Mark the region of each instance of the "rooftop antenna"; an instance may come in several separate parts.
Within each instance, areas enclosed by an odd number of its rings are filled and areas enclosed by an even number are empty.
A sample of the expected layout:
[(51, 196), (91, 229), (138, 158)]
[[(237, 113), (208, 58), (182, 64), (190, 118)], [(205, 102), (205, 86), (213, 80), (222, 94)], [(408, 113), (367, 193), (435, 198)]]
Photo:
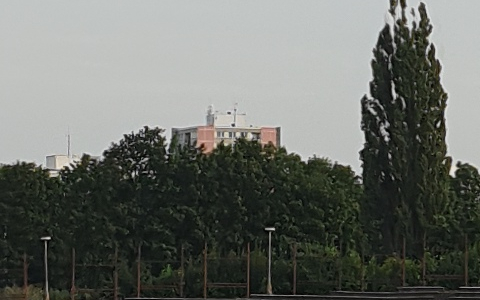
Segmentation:
[(234, 106), (234, 127), (236, 127), (236, 121), (237, 113), (237, 109), (238, 103), (235, 103)]
[(71, 139), (69, 127), (68, 126), (67, 133), (67, 155), (70, 160), (71, 157)]

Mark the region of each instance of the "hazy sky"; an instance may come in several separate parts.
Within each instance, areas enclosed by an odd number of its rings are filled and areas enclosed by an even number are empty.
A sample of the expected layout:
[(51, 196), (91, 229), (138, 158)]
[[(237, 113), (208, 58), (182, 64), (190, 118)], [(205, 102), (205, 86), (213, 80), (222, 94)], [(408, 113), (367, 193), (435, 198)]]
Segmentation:
[[(8, 163), (23, 160), (44, 164), (46, 155), (66, 153), (66, 134), (70, 127), (73, 153), (87, 153), (98, 155), (114, 141), (118, 141), (124, 133), (136, 131), (144, 125), (164, 127), (170, 137), (170, 127), (204, 124), (206, 107), (211, 103), (219, 110), (231, 109), (236, 101), (240, 111), (247, 113), (250, 123), (257, 125), (282, 125), (282, 141), (288, 150), (307, 158), (313, 155), (325, 156), (360, 171), (359, 151), (362, 147), (363, 137), (360, 127), (360, 99), (368, 90), (368, 83), (371, 78), (370, 62), (374, 45), (387, 16), (388, 0), (360, 0), (267, 1), (263, 0), (171, 1), (11, 1), (1, 0), (0, 5), (0, 162)], [(442, 81), (449, 94), (447, 117), (449, 153), (453, 158), (480, 166), (480, 136), (477, 131), (480, 121), (480, 54), (479, 19), (480, 0), (432, 0), (425, 2), (434, 27), (433, 39), (443, 66)], [(409, 5), (416, 6), (419, 2), (410, 0)]]

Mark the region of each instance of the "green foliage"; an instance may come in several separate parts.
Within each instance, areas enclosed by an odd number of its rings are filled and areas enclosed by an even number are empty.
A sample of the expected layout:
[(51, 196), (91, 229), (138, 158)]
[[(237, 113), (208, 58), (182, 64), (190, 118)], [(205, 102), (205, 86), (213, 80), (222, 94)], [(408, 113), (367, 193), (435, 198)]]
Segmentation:
[(370, 95), (362, 98), (362, 129), (365, 135), (365, 143), (361, 154), (365, 192), (364, 207), (365, 220), (372, 236), (386, 253), (399, 250), (402, 235), (408, 239), (408, 243), (415, 246), (414, 253), (420, 256), (423, 237), (427, 232), (432, 233), (440, 240), (445, 237), (441, 235), (445, 230), (435, 231), (439, 228), (447, 228), (452, 225), (449, 218), (445, 218), (453, 208), (449, 199), (449, 173), (451, 161), (446, 155), (446, 130), (444, 113), (446, 108), (447, 95), (440, 82), (441, 65), (436, 58), (435, 47), (429, 40), (432, 29), (424, 4), (419, 4), (418, 13), (412, 10), (412, 17), (416, 19), (409, 24), (407, 19), (405, 2), (400, 5), (396, 1), (391, 4), (390, 12), (395, 23), (391, 26), (387, 24), (381, 32), (375, 49), (372, 64), (373, 79), (370, 84)]
[[(153, 261), (142, 265), (141, 278), (145, 285), (175, 284), (181, 277), (179, 262), (183, 246), (185, 258), (190, 259), (185, 270), (186, 295), (197, 296), (202, 289), (202, 267), (197, 258), (201, 259), (203, 244), (207, 241), (212, 257), (220, 258), (209, 263), (209, 278), (214, 282), (246, 281), (245, 250), (246, 242), (252, 242), (252, 273), (253, 291), (261, 292), (264, 288), (266, 236), (263, 230), (264, 226), (277, 226), (277, 231), (274, 237), (274, 252), (278, 254), (273, 266), (280, 272), (276, 289), (291, 290), (291, 263), (287, 263), (285, 254), (292, 242), (323, 243), (330, 247), (342, 236), (345, 249), (353, 249), (359, 244), (360, 226), (358, 220), (361, 189), (358, 179), (350, 168), (319, 158), (313, 158), (306, 162), (285, 150), (241, 140), (232, 147), (221, 145), (208, 156), (197, 149), (176, 147), (174, 139), (168, 149), (161, 129), (145, 127), (138, 132), (125, 135), (123, 139), (106, 150), (102, 160), (94, 160), (85, 155), (77, 165), (63, 170), (58, 178), (50, 178), (46, 171), (31, 164), (21, 163), (0, 168), (0, 213), (8, 230), (6, 239), (0, 241), (8, 261), (20, 261), (24, 251), (35, 262), (31, 272), (31, 282), (42, 282), (42, 248), (38, 238), (45, 234), (53, 235), (55, 239), (50, 243), (51, 279), (53, 286), (68, 290), (72, 250), (75, 249), (76, 274), (76, 288), (106, 289), (112, 286), (115, 248), (119, 249), (117, 267), (122, 294), (135, 293), (136, 267), (135, 257), (141, 244), (143, 261)], [(159, 292), (164, 296), (179, 294), (178, 287)], [(212, 295), (219, 296), (238, 291), (212, 290)], [(177, 261), (169, 264), (152, 263), (161, 260)], [(220, 257), (230, 258), (226, 264)], [(239, 255), (244, 255), (241, 260), (235, 259)], [(101, 263), (104, 267), (92, 267)]]
[[(23, 295), (25, 292), (23, 288), (15, 286), (11, 287), (6, 287), (0, 290), (0, 299), (23, 299)], [(44, 293), (42, 289), (32, 286), (28, 286), (27, 292), (29, 300), (44, 300)], [(63, 291), (52, 289), (49, 293), (51, 300), (70, 300), (70, 295), (67, 291), (63, 290)], [(12, 298), (15, 297), (22, 297), (22, 298)]]
[[(353, 249), (360, 244), (361, 229), (358, 219), (360, 209), (358, 200), (362, 192), (359, 180), (350, 168), (319, 158), (313, 158), (305, 162), (284, 149), (241, 140), (232, 147), (221, 145), (207, 156), (198, 149), (175, 147), (175, 139), (168, 148), (161, 129), (145, 127), (138, 132), (129, 134), (106, 150), (102, 160), (94, 160), (85, 155), (77, 165), (66, 169), (56, 178), (50, 178), (45, 170), (30, 164), (21, 163), (0, 168), (0, 214), (8, 230), (6, 239), (0, 239), (1, 244), (9, 262), (20, 262), (24, 251), (33, 262), (30, 281), (42, 282), (42, 248), (38, 238), (46, 233), (54, 236), (50, 244), (51, 278), (52, 285), (66, 290), (70, 288), (72, 249), (75, 249), (76, 275), (76, 288), (106, 289), (113, 284), (114, 252), (118, 249), (117, 269), (122, 294), (135, 294), (136, 258), (140, 244), (142, 251), (141, 279), (145, 286), (170, 285), (179, 282), (182, 275), (179, 264), (182, 246), (187, 264), (185, 271), (185, 295), (198, 296), (203, 287), (201, 255), (204, 243), (208, 242), (210, 255), (215, 258), (209, 264), (209, 279), (213, 282), (246, 282), (245, 250), (247, 242), (252, 243), (252, 291), (262, 292), (264, 288), (265, 260), (267, 237), (262, 228), (273, 225), (278, 229), (274, 236), (274, 268), (278, 270), (276, 289), (291, 291), (291, 263), (286, 260), (292, 242), (319, 243), (332, 247), (341, 236), (345, 250)], [(233, 295), (243, 292), (238, 290), (211, 290), (212, 296)], [(158, 292), (165, 296), (173, 296), (179, 293), (179, 287)], [(164, 264), (155, 261), (171, 261)]]
[(378, 261), (377, 257), (373, 257), (368, 263), (366, 267), (366, 271), (365, 276), (367, 278), (368, 290), (379, 291), (390, 291), (401, 285), (401, 264), (400, 260), (396, 257), (388, 257), (382, 261)]
[[(114, 249), (118, 249), (117, 271), (121, 295), (136, 294), (137, 256), (140, 245), (142, 258), (140, 275), (143, 286), (176, 285), (162, 290), (142, 290), (144, 296), (179, 296), (182, 277), (185, 283), (183, 290), (184, 296), (201, 297), (203, 289), (203, 245), (208, 243), (208, 283), (246, 282), (246, 243), (251, 242), (251, 293), (265, 293), (268, 238), (263, 229), (266, 225), (278, 228), (273, 237), (273, 284), (275, 293), (291, 293), (293, 288), (293, 260), (292, 243), (297, 243), (297, 293), (318, 294), (341, 288), (347, 290), (392, 290), (401, 283), (401, 266), (398, 256), (388, 255), (381, 259), (373, 254), (383, 251), (382, 247), (375, 248), (375, 239), (367, 225), (374, 224), (374, 219), (366, 220), (364, 191), (359, 179), (350, 168), (316, 157), (304, 161), (285, 150), (241, 140), (233, 147), (220, 146), (207, 156), (197, 149), (166, 146), (162, 130), (146, 128), (129, 135), (106, 151), (103, 160), (93, 160), (87, 155), (76, 165), (63, 171), (58, 178), (51, 178), (44, 170), (31, 164), (20, 163), (0, 168), (0, 213), (6, 229), (0, 241), (2, 253), (0, 266), (10, 268), (20, 268), (24, 251), (30, 263), (29, 282), (41, 283), (43, 279), (42, 246), (37, 237), (47, 234), (53, 235), (49, 253), (51, 285), (61, 289), (56, 297), (62, 299), (70, 288), (72, 247), (76, 256), (76, 288), (108, 289), (113, 287)], [(450, 197), (455, 203), (454, 215), (442, 214), (448, 222), (452, 238), (450, 242), (430, 243), (427, 254), (427, 273), (461, 274), (463, 266), (462, 253), (463, 233), (468, 233), (473, 241), (479, 232), (478, 207), (480, 192), (480, 178), (476, 169), (468, 164), (459, 164), (455, 177), (450, 178)], [(421, 283), (421, 265), (418, 258), (406, 260), (406, 283), (412, 285)], [(476, 274), (480, 255), (476, 244), (470, 244), (469, 268), (472, 282), (480, 281)], [(238, 288), (223, 289), (209, 288), (209, 297), (235, 297), (244, 295), (245, 290)], [(80, 293), (84, 297), (111, 298), (111, 292)], [(21, 277), (12, 277), (1, 286), (22, 285)], [(446, 237), (444, 223), (431, 232), (444, 232), (430, 238)], [(454, 287), (458, 284), (437, 280), (430, 283)], [(182, 247), (185, 264), (181, 269)]]

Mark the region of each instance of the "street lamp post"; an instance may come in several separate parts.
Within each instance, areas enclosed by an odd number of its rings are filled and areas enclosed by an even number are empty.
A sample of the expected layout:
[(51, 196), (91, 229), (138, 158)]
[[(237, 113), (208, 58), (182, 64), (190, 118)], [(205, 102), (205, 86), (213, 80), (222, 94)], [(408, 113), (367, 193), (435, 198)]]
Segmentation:
[(41, 240), (44, 241), (44, 257), (45, 277), (45, 300), (50, 300), (49, 294), (48, 275), (48, 241), (52, 240), (50, 236), (44, 236), (46, 237), (42, 237)]
[(269, 238), (268, 258), (268, 268), (267, 287), (267, 293), (268, 295), (272, 295), (273, 294), (272, 292), (271, 273), (271, 264), (272, 248), (271, 246), (272, 234), (275, 230), (275, 227), (267, 227), (266, 226), (265, 231), (268, 232)]

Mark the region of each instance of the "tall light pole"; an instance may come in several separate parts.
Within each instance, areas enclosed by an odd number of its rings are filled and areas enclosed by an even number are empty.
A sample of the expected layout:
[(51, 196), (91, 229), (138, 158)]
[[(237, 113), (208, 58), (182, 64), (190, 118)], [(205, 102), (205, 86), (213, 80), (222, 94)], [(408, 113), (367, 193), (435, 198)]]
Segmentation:
[(267, 227), (266, 226), (265, 231), (268, 232), (269, 238), (268, 258), (268, 268), (267, 287), (267, 293), (268, 295), (272, 295), (273, 294), (272, 292), (271, 273), (271, 264), (272, 248), (271, 246), (272, 234), (275, 230), (275, 227)]
[(44, 236), (46, 237), (42, 237), (41, 240), (44, 241), (44, 256), (45, 276), (45, 300), (50, 300), (49, 294), (48, 275), (48, 241), (52, 240), (50, 236)]

